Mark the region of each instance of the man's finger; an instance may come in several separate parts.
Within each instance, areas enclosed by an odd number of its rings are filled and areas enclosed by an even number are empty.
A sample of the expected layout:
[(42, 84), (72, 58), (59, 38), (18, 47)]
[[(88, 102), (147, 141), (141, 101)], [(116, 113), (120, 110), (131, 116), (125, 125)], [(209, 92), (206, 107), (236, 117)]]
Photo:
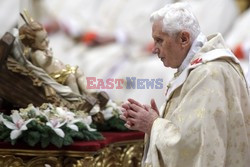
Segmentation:
[(137, 118), (137, 113), (135, 111), (131, 110), (127, 110), (128, 117), (126, 118), (131, 117)]
[(126, 123), (123, 125), (129, 129), (131, 129), (131, 125), (130, 125)]
[(126, 123), (125, 126), (126, 127), (131, 130), (137, 130), (135, 127), (130, 125)]
[(123, 117), (128, 117), (128, 115), (127, 110), (123, 109), (120, 110), (122, 110), (122, 114), (121, 115), (125, 116)]
[(130, 104), (130, 106), (129, 104), (130, 108), (136, 112), (138, 112), (142, 110), (145, 110), (143, 105), (142, 107), (141, 107), (135, 104)]
[(134, 104), (138, 106), (142, 107), (144, 106), (135, 100), (130, 98), (127, 100), (132, 104)]
[(126, 112), (126, 109), (122, 108), (121, 109), (122, 112)]
[(118, 116), (121, 117), (119, 118), (125, 121), (127, 121), (127, 117), (126, 117), (123, 115)]
[(122, 108), (127, 109), (125, 110), (129, 109), (129, 103), (124, 103), (123, 105), (122, 103)]
[(137, 121), (136, 120), (135, 118), (129, 117), (127, 120), (127, 122), (129, 122), (133, 125), (135, 125)]
[(146, 105), (142, 105), (144, 106), (144, 110), (145, 109), (148, 111), (150, 111), (151, 107), (152, 106)]
[(126, 124), (127, 124), (131, 126), (135, 125), (128, 120), (126, 122)]

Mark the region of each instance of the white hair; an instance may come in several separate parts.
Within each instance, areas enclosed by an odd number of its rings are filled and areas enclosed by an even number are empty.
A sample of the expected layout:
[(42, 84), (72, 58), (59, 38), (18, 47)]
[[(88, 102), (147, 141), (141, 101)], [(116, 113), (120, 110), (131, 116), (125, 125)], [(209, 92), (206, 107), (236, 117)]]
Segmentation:
[(183, 2), (177, 2), (179, 3), (168, 4), (159, 10), (152, 13), (150, 19), (151, 23), (153, 23), (156, 21), (162, 21), (163, 26), (162, 31), (172, 36), (183, 30), (189, 32), (191, 37), (191, 41), (192, 41), (199, 35), (200, 31), (200, 27), (198, 21), (190, 9), (191, 7), (187, 3)]

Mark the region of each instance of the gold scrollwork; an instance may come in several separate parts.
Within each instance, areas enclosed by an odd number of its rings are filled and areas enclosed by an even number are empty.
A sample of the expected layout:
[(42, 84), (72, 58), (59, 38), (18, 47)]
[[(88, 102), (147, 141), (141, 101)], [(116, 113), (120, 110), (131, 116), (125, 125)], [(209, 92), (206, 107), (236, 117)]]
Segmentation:
[[(45, 166), (54, 167), (138, 167), (141, 165), (141, 161), (143, 152), (143, 141), (139, 141), (125, 142), (111, 144), (99, 151), (94, 153), (78, 152), (77, 154), (69, 152), (61, 154), (55, 153), (57, 154), (48, 153), (48, 155), (42, 154), (36, 151), (32, 151), (32, 154), (29, 152), (13, 152), (0, 151), (1, 155), (0, 156), (0, 167), (47, 167)], [(13, 155), (20, 155), (17, 157)]]
[(103, 150), (102, 155), (103, 159), (102, 163), (98, 162), (100, 163), (97, 163), (101, 165), (98, 165), (98, 167), (120, 167), (121, 165), (120, 157), (122, 152), (122, 149), (118, 147), (115, 147), (111, 145), (111, 146), (108, 147)]
[(43, 167), (47, 165), (47, 166), (54, 167), (63, 167), (61, 163), (61, 159), (56, 157), (36, 157), (32, 159), (28, 162), (27, 161), (26, 167)]
[(143, 151), (143, 144), (142, 142), (140, 143), (136, 143), (125, 145), (127, 144), (118, 145), (120, 144), (111, 145), (105, 148), (101, 151), (101, 153), (96, 156), (87, 156), (79, 160), (77, 160), (77, 163), (72, 167), (137, 167), (141, 166), (141, 162)]
[(73, 167), (95, 167), (94, 162), (94, 157), (92, 156), (87, 156), (79, 160), (77, 160), (76, 164), (73, 165)]
[(63, 161), (63, 166), (66, 167), (77, 167), (75, 166), (77, 163), (78, 159), (77, 158), (69, 157), (65, 157), (65, 159)]
[(93, 156), (86, 156), (83, 158), (77, 161), (77, 163), (72, 167), (121, 167), (121, 164), (119, 158), (121, 154), (121, 153), (118, 148), (118, 150), (117, 150), (112, 147), (109, 146), (109, 147), (103, 149), (100, 153), (100, 154)]
[(136, 145), (132, 145), (128, 146), (124, 149), (122, 164), (123, 167), (137, 167), (141, 166), (141, 162), (143, 151), (143, 144), (134, 144)]
[(20, 158), (18, 158), (14, 156), (10, 155), (11, 156), (0, 156), (0, 166), (3, 167), (25, 167), (25, 164), (24, 164), (22, 159)]

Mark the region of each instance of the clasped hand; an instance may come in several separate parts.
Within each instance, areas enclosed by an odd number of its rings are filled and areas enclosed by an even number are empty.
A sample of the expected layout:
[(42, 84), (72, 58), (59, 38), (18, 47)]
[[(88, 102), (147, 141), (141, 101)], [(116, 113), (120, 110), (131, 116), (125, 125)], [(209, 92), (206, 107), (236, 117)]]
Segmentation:
[(153, 123), (159, 116), (159, 112), (154, 99), (151, 100), (151, 106), (149, 105), (143, 105), (133, 99), (128, 99), (128, 102), (127, 102), (122, 105), (122, 109), (121, 109), (123, 113), (120, 116), (120, 118), (126, 122), (125, 125), (128, 129), (141, 131), (145, 133), (150, 134)]

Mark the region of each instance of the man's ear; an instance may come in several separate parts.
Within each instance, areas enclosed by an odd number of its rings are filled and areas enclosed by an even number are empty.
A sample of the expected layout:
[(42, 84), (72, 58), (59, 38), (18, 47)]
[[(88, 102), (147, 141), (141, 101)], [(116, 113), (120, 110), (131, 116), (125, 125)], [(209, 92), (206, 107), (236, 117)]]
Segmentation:
[(185, 47), (189, 45), (191, 41), (190, 33), (186, 31), (181, 31), (179, 34), (179, 38), (181, 45), (181, 46)]

